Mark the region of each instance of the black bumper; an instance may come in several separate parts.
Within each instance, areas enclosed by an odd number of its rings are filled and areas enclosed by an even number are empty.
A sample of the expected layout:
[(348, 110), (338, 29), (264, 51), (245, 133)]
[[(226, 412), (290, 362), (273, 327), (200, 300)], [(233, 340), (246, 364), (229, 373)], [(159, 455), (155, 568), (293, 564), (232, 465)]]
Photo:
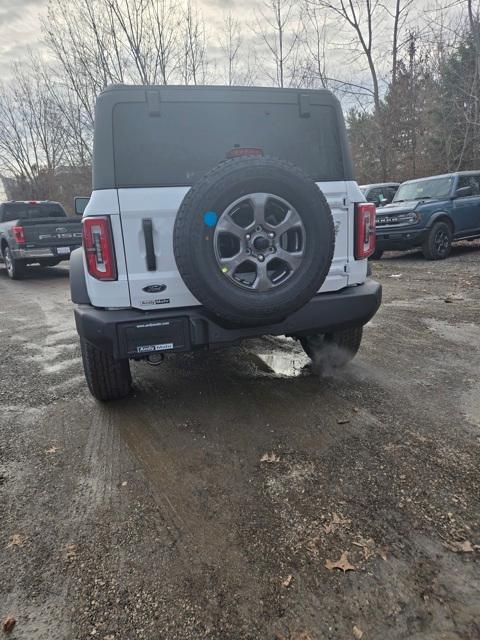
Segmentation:
[(411, 229), (405, 228), (400, 231), (384, 230), (377, 227), (376, 238), (376, 248), (380, 250), (405, 250), (421, 246), (426, 238), (428, 231), (427, 229)]
[(110, 310), (99, 309), (88, 305), (78, 305), (75, 310), (76, 325), (79, 335), (102, 350), (112, 353), (116, 358), (141, 358), (153, 353), (175, 351), (188, 351), (230, 344), (242, 339), (264, 335), (299, 335), (314, 332), (323, 333), (366, 324), (378, 310), (381, 302), (381, 285), (369, 278), (363, 285), (346, 288), (339, 292), (316, 295), (307, 305), (280, 323), (252, 327), (223, 325), (221, 320), (213, 317), (202, 307), (192, 307), (168, 311)]

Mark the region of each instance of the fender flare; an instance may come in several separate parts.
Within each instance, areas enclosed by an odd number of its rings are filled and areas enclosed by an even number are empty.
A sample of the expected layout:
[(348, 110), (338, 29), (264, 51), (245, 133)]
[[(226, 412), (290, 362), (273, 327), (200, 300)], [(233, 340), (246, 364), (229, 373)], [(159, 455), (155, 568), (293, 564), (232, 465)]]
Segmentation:
[(83, 257), (83, 248), (78, 248), (71, 253), (70, 262), (70, 289), (72, 302), (76, 304), (91, 304), (86, 284)]
[(426, 225), (426, 229), (430, 229), (433, 225), (436, 222), (440, 219), (443, 219), (447, 221), (451, 224), (453, 234), (455, 231), (455, 226), (453, 220), (451, 216), (448, 212), (444, 211), (439, 211), (432, 214)]

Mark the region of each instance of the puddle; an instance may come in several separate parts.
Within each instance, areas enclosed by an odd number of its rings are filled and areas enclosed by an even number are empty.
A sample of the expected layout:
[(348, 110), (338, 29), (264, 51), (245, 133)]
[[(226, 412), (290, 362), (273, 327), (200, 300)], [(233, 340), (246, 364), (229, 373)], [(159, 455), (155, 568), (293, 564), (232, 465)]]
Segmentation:
[(306, 366), (310, 364), (310, 359), (305, 355), (300, 354), (282, 353), (250, 353), (249, 358), (256, 368), (266, 373), (275, 374), (284, 377), (297, 377), (310, 374), (308, 370), (306, 370)]

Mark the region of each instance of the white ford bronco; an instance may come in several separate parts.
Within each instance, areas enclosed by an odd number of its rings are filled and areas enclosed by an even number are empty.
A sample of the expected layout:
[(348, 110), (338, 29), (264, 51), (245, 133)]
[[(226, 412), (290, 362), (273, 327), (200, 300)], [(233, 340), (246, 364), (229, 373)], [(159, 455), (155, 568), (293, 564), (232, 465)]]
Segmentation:
[(131, 388), (130, 360), (157, 360), (162, 353), (193, 351), (228, 345), (244, 338), (265, 335), (286, 335), (297, 339), (310, 358), (319, 359), (334, 345), (340, 355), (335, 364), (342, 365), (354, 356), (360, 345), (363, 325), (376, 313), (381, 301), (381, 286), (367, 277), (367, 260), (375, 248), (375, 205), (366, 202), (355, 181), (341, 107), (330, 91), (259, 88), (124, 86), (109, 86), (98, 98), (96, 109), (92, 196), (83, 215), (83, 248), (73, 253), (71, 261), (71, 291), (87, 383), (94, 397), (104, 401), (126, 396)]

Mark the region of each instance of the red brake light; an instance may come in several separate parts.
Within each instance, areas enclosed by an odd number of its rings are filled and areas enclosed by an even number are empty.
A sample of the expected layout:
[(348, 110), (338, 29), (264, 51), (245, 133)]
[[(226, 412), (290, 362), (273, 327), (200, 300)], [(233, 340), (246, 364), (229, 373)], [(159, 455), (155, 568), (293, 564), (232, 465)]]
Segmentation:
[(235, 147), (227, 153), (227, 159), (233, 158), (249, 156), (263, 156), (263, 150), (259, 148), (249, 148)]
[(25, 240), (24, 229), (22, 226), (14, 226), (13, 229), (12, 229), (15, 241), (18, 244), (25, 244)]
[(372, 203), (357, 203), (355, 210), (355, 259), (365, 259), (372, 255), (375, 250), (376, 238), (376, 206)]
[(117, 279), (117, 271), (110, 220), (109, 216), (100, 216), (96, 217), (88, 217), (83, 220), (83, 243), (89, 274), (95, 278), (101, 280), (111, 281)]

